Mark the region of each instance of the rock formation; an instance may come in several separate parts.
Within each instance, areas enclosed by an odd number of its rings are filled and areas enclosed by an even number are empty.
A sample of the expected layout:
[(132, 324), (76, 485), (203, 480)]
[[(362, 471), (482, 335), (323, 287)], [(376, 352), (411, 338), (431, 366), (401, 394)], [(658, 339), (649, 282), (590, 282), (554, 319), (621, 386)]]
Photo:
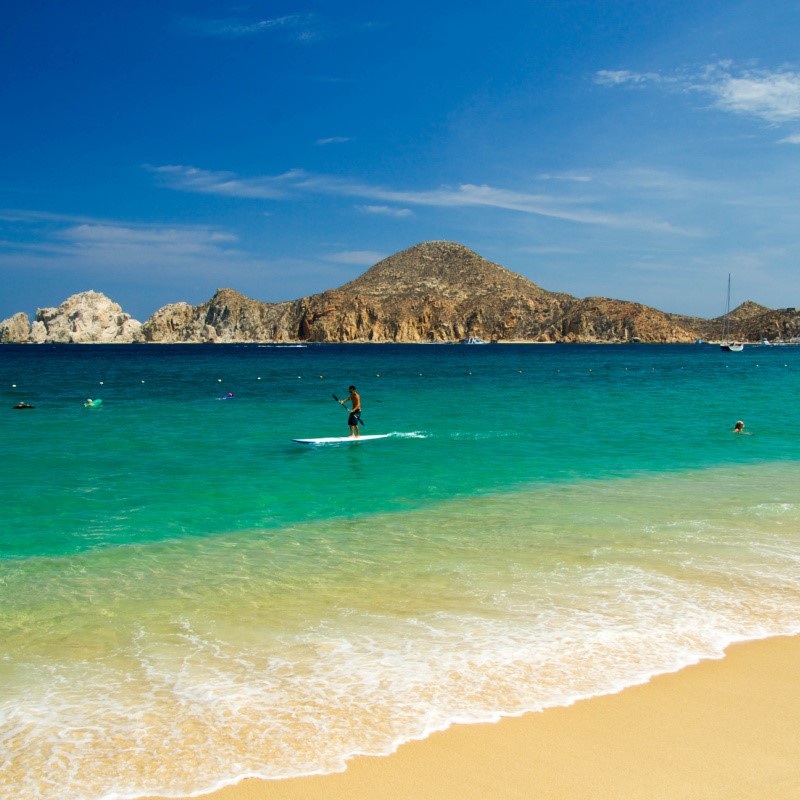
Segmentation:
[(91, 290), (71, 296), (57, 308), (38, 308), (33, 324), (29, 324), (26, 314), (17, 314), (0, 324), (0, 341), (8, 342), (57, 343), (128, 343), (140, 340), (141, 324), (122, 311), (121, 307), (102, 294)]
[(5, 320), (0, 323), (0, 343), (17, 343), (30, 341), (31, 325), (27, 314), (20, 312)]
[[(485, 259), (464, 246), (449, 242), (424, 242), (381, 261), (358, 278), (338, 288), (292, 301), (265, 304), (230, 289), (219, 289), (210, 300), (195, 307), (183, 301), (163, 307), (141, 325), (102, 294), (87, 292), (72, 296), (57, 309), (39, 309), (32, 325), (25, 314), (17, 314), (0, 324), (0, 342), (137, 342), (167, 343), (242, 342), (446, 342), (476, 336), (488, 341), (596, 342), (692, 342), (698, 337), (714, 340), (722, 334), (722, 319), (709, 320), (666, 313), (640, 304), (598, 297), (579, 299), (563, 293), (547, 291), (523, 277)], [(771, 310), (748, 301), (731, 313), (734, 333), (754, 342), (766, 338), (788, 338), (800, 335), (800, 315), (793, 309)]]
[(424, 242), (381, 261), (357, 279), (337, 289), (301, 300), (300, 338), (312, 341), (399, 341), (422, 342), (453, 341), (474, 335), (488, 341), (629, 341), (635, 338), (657, 342), (692, 342), (696, 337), (693, 331), (686, 329), (662, 312), (638, 304), (600, 298), (580, 300), (567, 294), (547, 291), (519, 275), (485, 259), (463, 246), (448, 242)]
[(160, 309), (143, 324), (141, 333), (144, 341), (162, 343), (175, 343), (281, 341), (293, 341), (299, 338), (297, 302), (265, 303), (251, 299), (231, 289), (219, 289), (209, 301), (197, 306), (181, 303), (169, 305)]

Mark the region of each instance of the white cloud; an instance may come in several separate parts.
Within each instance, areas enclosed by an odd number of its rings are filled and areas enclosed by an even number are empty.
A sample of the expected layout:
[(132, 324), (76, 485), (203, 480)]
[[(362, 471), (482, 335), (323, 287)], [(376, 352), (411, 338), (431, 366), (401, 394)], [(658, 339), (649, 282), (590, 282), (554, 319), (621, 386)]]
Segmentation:
[(295, 170), (276, 176), (262, 177), (254, 179), (239, 179), (232, 173), (228, 172), (203, 170), (188, 166), (174, 165), (167, 165), (158, 167), (146, 167), (160, 178), (161, 182), (168, 187), (184, 191), (246, 198), (275, 199), (286, 197), (288, 188), (304, 176), (301, 171)]
[(616, 86), (626, 84), (640, 85), (650, 83), (661, 83), (666, 79), (657, 73), (650, 72), (646, 73), (640, 73), (627, 70), (600, 70), (595, 75), (595, 82), (602, 85), (609, 86)]
[(537, 175), (538, 180), (566, 181), (582, 183), (587, 183), (592, 181), (592, 177), (587, 175), (569, 173), (557, 174), (544, 173)]
[(345, 251), (328, 255), (327, 260), (337, 263), (358, 266), (371, 266), (387, 257), (386, 254), (374, 251)]
[(800, 134), (792, 134), (780, 140), (780, 143), (793, 144), (800, 144)]
[(608, 87), (657, 85), (681, 92), (696, 92), (712, 96), (715, 107), (727, 112), (754, 117), (773, 124), (778, 124), (800, 119), (800, 72), (787, 68), (775, 70), (737, 70), (732, 62), (726, 61), (708, 65), (693, 72), (677, 72), (671, 75), (648, 72), (643, 73), (624, 70), (600, 70), (595, 75), (595, 82)]
[(111, 274), (150, 272), (192, 274), (240, 265), (251, 259), (237, 248), (238, 238), (230, 233), (213, 227), (187, 225), (183, 226), (126, 223), (32, 212), (0, 213), (0, 218), (26, 226), (17, 230), (17, 238), (0, 243), (0, 253), (8, 259), (9, 254), (24, 250), (39, 259), (39, 264), (67, 268), (76, 267)]
[(412, 216), (413, 212), (407, 208), (400, 208), (383, 205), (363, 205), (358, 207), (363, 212), (371, 214), (389, 216), (399, 218), (404, 218)]
[(772, 72), (760, 71), (758, 72), (747, 72), (738, 77), (721, 72), (716, 80), (712, 80), (707, 88), (717, 99), (716, 105), (723, 110), (756, 117), (771, 123), (781, 123), (800, 119), (800, 73), (789, 71)]
[(323, 146), (331, 144), (340, 144), (349, 142), (351, 139), (350, 137), (334, 136), (335, 137), (330, 137), (318, 139), (316, 142), (317, 145)]
[(125, 226), (119, 224), (97, 223), (92, 224), (85, 223), (62, 230), (56, 234), (57, 238), (72, 243), (84, 252), (91, 251), (96, 255), (126, 252), (130, 254), (137, 253), (144, 261), (155, 253), (160, 258), (172, 256), (219, 255), (221, 248), (239, 240), (234, 235), (210, 229), (197, 227)]
[(164, 180), (165, 185), (178, 190), (247, 198), (278, 199), (294, 193), (316, 193), (342, 197), (355, 197), (403, 206), (414, 205), (449, 208), (494, 208), (580, 223), (664, 233), (687, 233), (663, 221), (649, 219), (638, 215), (594, 210), (589, 199), (523, 192), (485, 185), (463, 184), (457, 186), (414, 191), (390, 189), (326, 175), (315, 175), (296, 169), (277, 176), (264, 176), (253, 178), (239, 178), (232, 173), (206, 171), (191, 166), (172, 166), (149, 168)]

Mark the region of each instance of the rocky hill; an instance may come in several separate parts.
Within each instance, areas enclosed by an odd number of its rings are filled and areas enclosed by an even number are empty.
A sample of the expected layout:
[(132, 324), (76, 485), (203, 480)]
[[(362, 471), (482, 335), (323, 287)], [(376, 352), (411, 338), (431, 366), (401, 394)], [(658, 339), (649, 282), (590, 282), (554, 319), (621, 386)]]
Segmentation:
[[(183, 302), (162, 307), (141, 326), (102, 294), (87, 292), (71, 297), (57, 309), (39, 309), (32, 325), (22, 313), (0, 323), (0, 342), (141, 342), (168, 343), (296, 341), (327, 342), (444, 342), (475, 336), (490, 341), (580, 342), (693, 342), (696, 338), (715, 339), (721, 335), (722, 322), (665, 313), (640, 304), (605, 298), (579, 299), (566, 294), (547, 291), (523, 277), (485, 259), (464, 246), (449, 242), (424, 242), (381, 261), (358, 278), (338, 288), (289, 302), (265, 303), (247, 297), (231, 289), (219, 289), (210, 300), (195, 307)], [(800, 335), (800, 316), (791, 309), (775, 311), (748, 301), (731, 314), (734, 332), (751, 340)]]
[(210, 300), (197, 306), (181, 303), (171, 304), (160, 309), (144, 323), (141, 330), (142, 340), (147, 342), (166, 343), (285, 341), (298, 339), (297, 302), (265, 303), (253, 300), (231, 289), (219, 289)]
[(94, 291), (87, 291), (71, 296), (57, 308), (39, 308), (32, 324), (25, 313), (19, 313), (0, 323), (0, 342), (63, 343), (127, 343), (139, 340), (141, 324), (122, 311), (121, 307), (102, 294)]

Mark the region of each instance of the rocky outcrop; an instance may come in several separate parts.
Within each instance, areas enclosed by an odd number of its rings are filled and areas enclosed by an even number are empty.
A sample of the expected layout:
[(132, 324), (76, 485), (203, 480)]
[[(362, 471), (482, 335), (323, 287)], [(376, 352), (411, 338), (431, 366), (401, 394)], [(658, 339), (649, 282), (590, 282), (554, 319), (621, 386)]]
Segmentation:
[(71, 296), (56, 308), (38, 308), (33, 324), (27, 325), (27, 315), (19, 314), (0, 324), (0, 335), (2, 341), (23, 343), (128, 343), (140, 340), (141, 324), (122, 311), (121, 307), (102, 294), (91, 290)]
[(562, 341), (571, 342), (599, 341), (604, 342), (626, 342), (637, 341), (659, 343), (692, 343), (697, 337), (694, 331), (677, 323), (667, 314), (640, 304), (604, 298), (587, 298), (570, 305), (561, 322)]
[[(488, 341), (596, 342), (692, 342), (697, 338), (720, 339), (723, 319), (708, 320), (665, 313), (641, 304), (599, 297), (579, 299), (563, 293), (548, 291), (457, 243), (437, 241), (418, 244), (377, 263), (358, 278), (338, 288), (292, 301), (265, 304), (230, 289), (219, 289), (209, 301), (196, 306), (181, 302), (162, 307), (141, 326), (102, 294), (87, 292), (73, 296), (56, 309), (40, 309), (31, 325), (23, 313), (0, 323), (0, 341), (71, 342), (233, 343), (238, 342), (446, 342), (476, 336)], [(794, 309), (771, 310), (748, 301), (729, 314), (733, 332), (751, 341), (800, 335), (800, 317)]]
[(26, 343), (30, 341), (31, 325), (27, 314), (20, 312), (1, 322), (0, 323), (0, 343)]
[(776, 310), (765, 309), (760, 313), (748, 318), (739, 321), (736, 327), (740, 332), (740, 337), (748, 341), (758, 341), (765, 338), (771, 341), (780, 340), (787, 341), (800, 337), (800, 312), (794, 307)]
[(159, 310), (143, 324), (141, 333), (144, 341), (158, 343), (192, 343), (215, 342), (222, 343), (272, 341), (295, 341), (300, 338), (298, 329), (300, 316), (297, 302), (265, 303), (251, 299), (231, 289), (219, 289), (209, 301), (198, 306), (181, 303), (166, 306)]

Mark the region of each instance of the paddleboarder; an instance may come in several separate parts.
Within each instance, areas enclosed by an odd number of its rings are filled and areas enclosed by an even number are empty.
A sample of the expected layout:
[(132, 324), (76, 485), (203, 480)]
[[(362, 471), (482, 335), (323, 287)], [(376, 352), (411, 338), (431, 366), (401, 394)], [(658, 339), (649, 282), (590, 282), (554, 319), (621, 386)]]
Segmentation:
[(361, 409), (361, 402), (360, 397), (356, 390), (356, 387), (351, 385), (349, 388), (349, 397), (338, 402), (345, 407), (348, 400), (351, 404), (350, 412), (348, 420), (348, 424), (350, 428), (350, 437), (360, 437), (360, 429), (359, 429)]

